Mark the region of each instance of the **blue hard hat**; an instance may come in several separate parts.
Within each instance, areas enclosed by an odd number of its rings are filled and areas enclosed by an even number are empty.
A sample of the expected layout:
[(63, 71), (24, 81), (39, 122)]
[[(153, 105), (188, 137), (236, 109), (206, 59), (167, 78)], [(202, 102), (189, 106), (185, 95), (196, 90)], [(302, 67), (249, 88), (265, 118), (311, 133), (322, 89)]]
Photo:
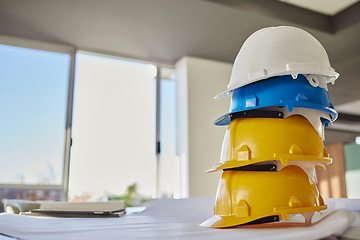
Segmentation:
[[(235, 113), (251, 110), (259, 110), (266, 107), (287, 107), (288, 111), (292, 111), (296, 107), (315, 109), (328, 113), (331, 117), (331, 122), (335, 121), (338, 116), (338, 112), (334, 108), (330, 101), (327, 90), (321, 87), (315, 87), (311, 85), (305, 76), (299, 74), (296, 80), (291, 75), (287, 75), (271, 78), (240, 87), (234, 90), (231, 101), (230, 108), (228, 113), (218, 118), (214, 121), (215, 125), (227, 125), (231, 122), (232, 116)], [(327, 125), (325, 121), (323, 125)]]

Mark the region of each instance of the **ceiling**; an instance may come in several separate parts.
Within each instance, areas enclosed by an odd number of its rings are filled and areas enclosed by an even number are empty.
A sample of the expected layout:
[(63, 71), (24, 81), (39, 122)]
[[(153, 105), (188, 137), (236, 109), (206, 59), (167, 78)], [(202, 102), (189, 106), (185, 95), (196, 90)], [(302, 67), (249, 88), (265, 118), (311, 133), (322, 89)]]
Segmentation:
[(322, 14), (330, 16), (334, 16), (344, 10), (348, 8), (358, 2), (360, 0), (307, 0), (278, 0), (299, 7), (303, 8)]
[[(329, 92), (332, 102), (335, 106), (349, 104), (360, 100), (360, 83), (359, 79), (360, 59), (360, 3), (356, 1), (332, 1), (346, 3), (345, 6), (338, 6), (333, 9), (329, 1), (312, 0), (313, 6), (320, 4), (316, 9), (308, 10), (306, 6), (301, 7), (275, 0), (118, 0), (65, 0), (59, 1), (37, 0), (0, 0), (0, 34), (21, 37), (71, 45), (83, 50), (115, 55), (166, 64), (173, 64), (184, 55), (209, 59), (232, 63), (241, 46), (247, 37), (255, 31), (263, 27), (283, 25), (290, 25), (300, 27), (314, 35), (324, 46), (328, 53), (332, 66), (340, 75), (334, 86), (329, 86)], [(360, 115), (360, 108), (350, 109), (347, 113)]]

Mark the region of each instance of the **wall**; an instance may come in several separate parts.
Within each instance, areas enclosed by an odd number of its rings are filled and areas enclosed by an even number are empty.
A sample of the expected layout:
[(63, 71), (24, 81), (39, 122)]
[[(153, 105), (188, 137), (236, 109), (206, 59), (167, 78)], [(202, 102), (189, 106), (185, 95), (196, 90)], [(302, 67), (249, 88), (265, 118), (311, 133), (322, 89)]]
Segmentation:
[(333, 144), (329, 144), (325, 146), (325, 147), (333, 161), (330, 165), (327, 165), (325, 169), (316, 168), (317, 175), (318, 181), (318, 188), (320, 193), (323, 198), (346, 198), (347, 196), (346, 190), (345, 171), (345, 167), (344, 152), (343, 143), (335, 143)]
[(214, 96), (225, 90), (230, 78), (232, 64), (209, 60), (191, 57), (184, 57), (176, 63), (177, 81), (177, 106), (178, 110), (177, 114), (178, 128), (178, 155), (180, 156), (183, 168), (182, 175), (182, 197), (215, 197), (218, 184), (221, 172), (211, 173), (204, 173), (204, 171), (219, 163), (222, 141), (227, 127), (218, 127), (213, 124), (213, 120), (227, 112), (229, 107), (230, 98), (214, 100)]

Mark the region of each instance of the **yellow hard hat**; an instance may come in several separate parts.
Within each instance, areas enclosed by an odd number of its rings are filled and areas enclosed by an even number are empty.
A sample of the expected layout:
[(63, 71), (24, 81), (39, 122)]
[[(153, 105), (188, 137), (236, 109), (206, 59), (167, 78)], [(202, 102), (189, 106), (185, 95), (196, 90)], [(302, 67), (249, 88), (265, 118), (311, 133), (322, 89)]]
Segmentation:
[(239, 171), (229, 170), (223, 171), (218, 187), (214, 211), (215, 216), (210, 218), (200, 225), (204, 227), (222, 228), (244, 224), (259, 219), (272, 216), (281, 216), (284, 221), (288, 219), (289, 214), (306, 213), (310, 213), (323, 210), (327, 208), (322, 197), (319, 194), (315, 184), (310, 184), (309, 180), (306, 174), (300, 167), (292, 165), (285, 168), (279, 171)]
[(212, 172), (224, 169), (235, 168), (260, 162), (276, 160), (280, 161), (283, 166), (287, 165), (289, 161), (311, 161), (321, 163), (330, 164), (332, 160), (324, 147), (322, 140), (318, 135), (316, 131), (308, 120), (302, 116), (298, 115), (294, 115), (284, 119), (278, 118), (239, 118), (235, 119), (230, 123), (223, 143), (222, 154), (220, 160), (220, 164), (206, 171), (207, 172)]

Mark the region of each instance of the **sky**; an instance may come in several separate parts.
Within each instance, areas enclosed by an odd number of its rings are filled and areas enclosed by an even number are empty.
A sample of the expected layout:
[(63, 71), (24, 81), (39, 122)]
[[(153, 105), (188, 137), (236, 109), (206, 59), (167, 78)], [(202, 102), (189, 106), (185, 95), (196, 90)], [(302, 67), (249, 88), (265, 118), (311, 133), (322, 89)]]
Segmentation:
[(45, 180), (57, 184), (61, 183), (64, 146), (64, 135), (69, 65), (70, 55), (0, 45), (0, 152), (0, 183), (20, 183), (33, 184)]

